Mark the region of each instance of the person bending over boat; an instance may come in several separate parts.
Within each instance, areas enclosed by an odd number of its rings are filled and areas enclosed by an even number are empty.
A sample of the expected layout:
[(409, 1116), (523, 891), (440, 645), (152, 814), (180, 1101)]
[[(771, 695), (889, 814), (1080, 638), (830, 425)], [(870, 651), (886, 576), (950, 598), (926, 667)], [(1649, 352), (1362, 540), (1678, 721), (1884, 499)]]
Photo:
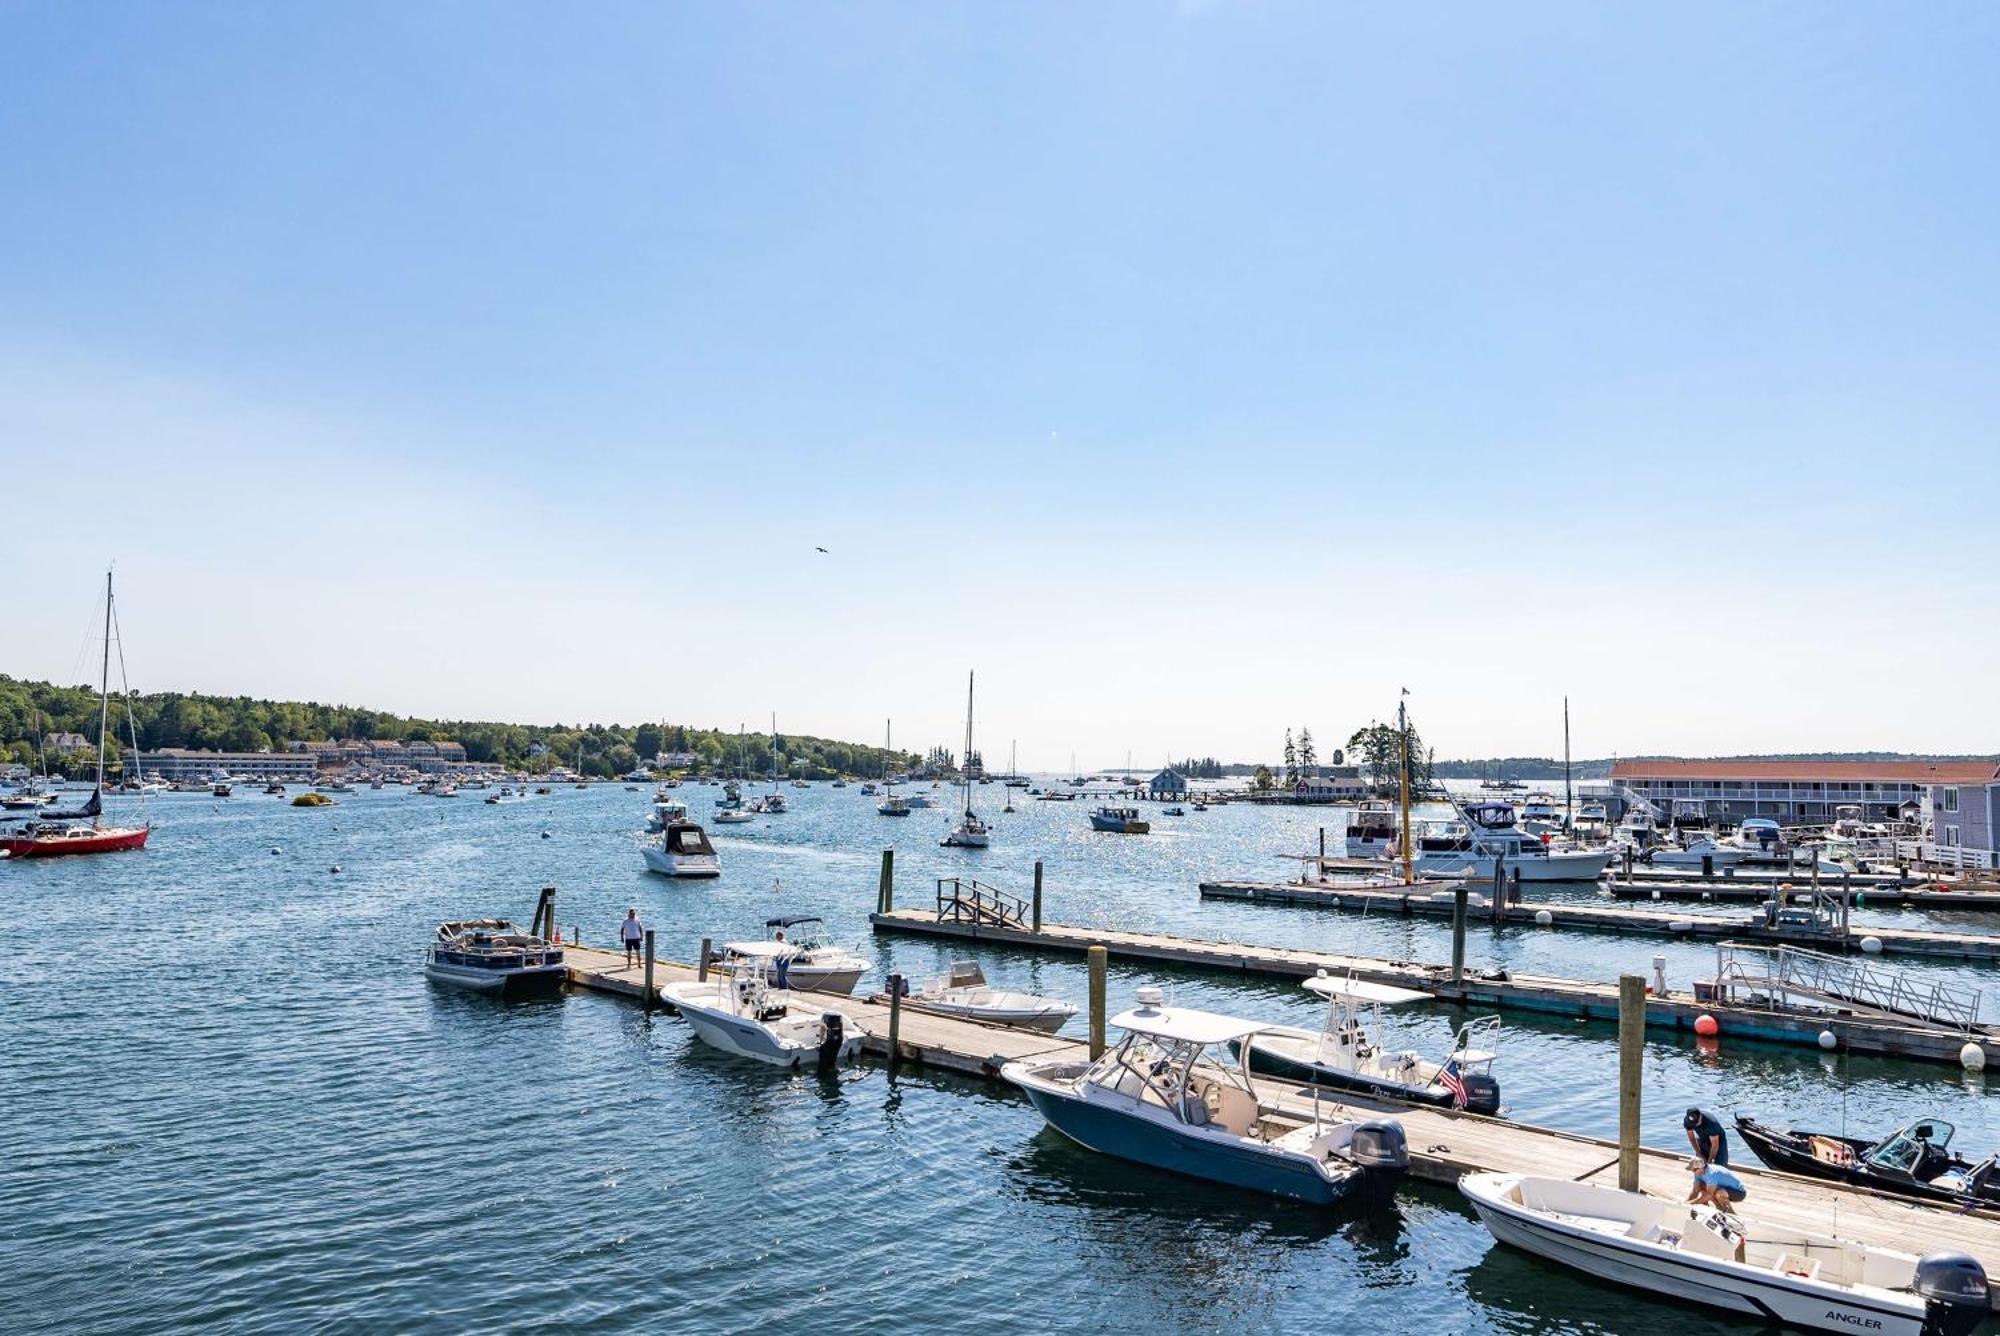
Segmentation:
[(1713, 1115), (1696, 1106), (1691, 1106), (1686, 1111), (1683, 1124), (1688, 1140), (1702, 1169), (1712, 1165), (1728, 1166), (1729, 1161), (1728, 1141), (1723, 1124)]
[(1688, 1203), (1707, 1205), (1723, 1212), (1733, 1214), (1734, 1205), (1747, 1198), (1747, 1190), (1741, 1180), (1725, 1167), (1713, 1163), (1695, 1170)]

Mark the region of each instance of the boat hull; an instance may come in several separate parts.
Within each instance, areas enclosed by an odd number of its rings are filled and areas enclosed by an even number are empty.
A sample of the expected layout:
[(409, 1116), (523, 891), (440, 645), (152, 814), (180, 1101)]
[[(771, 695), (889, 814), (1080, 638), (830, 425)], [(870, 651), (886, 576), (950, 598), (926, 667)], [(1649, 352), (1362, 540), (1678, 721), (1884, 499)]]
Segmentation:
[(36, 858), (112, 852), (140, 849), (144, 847), (150, 834), (149, 828), (106, 830), (84, 837), (45, 837), (23, 836), (0, 839), (0, 850), (4, 850), (10, 858)]
[(675, 855), (649, 846), (641, 849), (649, 871), (665, 876), (683, 878), (715, 878), (722, 874), (718, 855)]
[[(1252, 1071), (1310, 1085), (1357, 1092), (1430, 1107), (1453, 1108), (1456, 1102), (1450, 1090), (1435, 1084), (1415, 1085), (1390, 1078), (1294, 1058), (1252, 1042), (1250, 1066)], [(1469, 1085), (1467, 1111), (1490, 1115), (1498, 1113), (1498, 1088), (1482, 1082)]]
[(1764, 1164), (1774, 1169), (1835, 1182), (1841, 1182), (1923, 1201), (1961, 1205), (1974, 1201), (1990, 1207), (2000, 1204), (2000, 1185), (1982, 1183), (1977, 1191), (1969, 1193), (1952, 1191), (1935, 1184), (1872, 1169), (1857, 1158), (1868, 1149), (1868, 1142), (1834, 1133), (1815, 1134), (1843, 1143), (1856, 1153), (1856, 1162), (1849, 1167), (1833, 1164), (1789, 1143), (1814, 1133), (1768, 1127), (1745, 1115), (1737, 1115), (1735, 1124), (1738, 1134)]
[(1603, 876), (1610, 863), (1611, 853), (1607, 852), (1563, 852), (1500, 860), (1489, 854), (1420, 854), (1415, 861), (1415, 869), (1419, 874), (1461, 876), (1477, 880), (1492, 880), (1497, 864), (1504, 862), (1505, 875), (1511, 879), (1518, 875), (1522, 882), (1573, 881), (1597, 881)]
[[(795, 1068), (817, 1064), (820, 1055), (818, 1043), (789, 1040), (754, 1020), (691, 1001), (664, 990), (662, 995), (679, 1013), (700, 1040), (725, 1053), (779, 1067)], [(859, 1052), (863, 1036), (848, 1022), (836, 1058), (841, 1061), (851, 1061)]]
[(568, 973), (562, 964), (506, 970), (464, 968), (432, 962), (425, 965), (425, 976), (434, 983), (505, 998), (518, 998), (551, 996), (561, 993)]

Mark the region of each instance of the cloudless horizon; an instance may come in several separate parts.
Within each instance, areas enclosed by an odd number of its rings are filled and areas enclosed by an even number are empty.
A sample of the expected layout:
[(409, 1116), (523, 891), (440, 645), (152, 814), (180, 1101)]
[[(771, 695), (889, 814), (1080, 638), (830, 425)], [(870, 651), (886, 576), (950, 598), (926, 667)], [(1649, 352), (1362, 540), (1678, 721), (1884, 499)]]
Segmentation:
[(1440, 757), (1560, 754), (1566, 695), (1577, 756), (1849, 750), (2000, 752), (1999, 380), (1993, 63), (2000, 13), (1980, 6), (1445, 7), (1414, 12), (1204, 0), (1177, 4), (761, 6), (15, 3), (0, 8), (0, 143), (13, 185), (0, 216), (0, 426), (10, 590), (0, 673), (76, 682), (107, 562), (115, 562), (133, 686), (342, 703), (438, 718), (761, 725), (864, 742), (960, 746), (966, 670), (979, 670), (978, 746), (1036, 770), (1275, 756), (1285, 728), (1309, 724), (1324, 749), (1396, 709), (1399, 688)]

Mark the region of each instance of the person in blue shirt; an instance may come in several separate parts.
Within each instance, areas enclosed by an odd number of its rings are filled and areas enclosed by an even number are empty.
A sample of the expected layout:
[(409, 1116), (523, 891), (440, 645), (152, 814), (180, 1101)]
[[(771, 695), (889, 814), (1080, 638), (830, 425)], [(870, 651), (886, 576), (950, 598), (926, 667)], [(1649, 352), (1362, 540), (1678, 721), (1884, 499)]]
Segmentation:
[(1695, 1155), (1703, 1167), (1710, 1165), (1729, 1165), (1728, 1143), (1725, 1130), (1720, 1120), (1698, 1107), (1690, 1107), (1686, 1110), (1683, 1125)]
[(1694, 1176), (1688, 1202), (1710, 1206), (1721, 1211), (1733, 1213), (1733, 1205), (1746, 1199), (1747, 1190), (1741, 1180), (1725, 1167), (1711, 1164), (1697, 1171)]

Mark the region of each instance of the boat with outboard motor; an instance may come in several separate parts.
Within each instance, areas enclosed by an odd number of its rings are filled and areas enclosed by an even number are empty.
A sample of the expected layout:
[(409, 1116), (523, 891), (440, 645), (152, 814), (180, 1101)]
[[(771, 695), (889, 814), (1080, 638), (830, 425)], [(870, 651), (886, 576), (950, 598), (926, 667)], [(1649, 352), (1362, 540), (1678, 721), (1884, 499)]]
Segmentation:
[(1172, 1172), (1316, 1204), (1331, 1204), (1361, 1190), (1387, 1195), (1408, 1169), (1409, 1155), (1402, 1126), (1393, 1120), (1325, 1121), (1315, 1096), (1311, 1118), (1282, 1111), (1262, 1098), (1246, 1066), (1223, 1056), (1228, 1044), (1247, 1040), (1264, 1028), (1259, 1023), (1192, 1009), (1165, 1007), (1162, 989), (1148, 985), (1137, 990), (1138, 1007), (1110, 1019), (1124, 1037), (1094, 1062), (1072, 1057), (1016, 1060), (1003, 1066), (1001, 1076), (1021, 1089), (1052, 1128), (1089, 1149)]
[(811, 1064), (825, 1071), (858, 1055), (864, 1034), (842, 1013), (773, 985), (762, 960), (706, 980), (667, 984), (658, 989), (659, 996), (686, 1020), (698, 1038), (723, 1052), (783, 1067), (799, 1067)]
[(1767, 1232), (1734, 1213), (1562, 1178), (1477, 1171), (1459, 1179), (1460, 1190), (1496, 1240), (1607, 1281), (1798, 1328), (1842, 1332), (1862, 1330), (1890, 1336), (1969, 1336), (1989, 1311), (1987, 1278), (1975, 1258), (1957, 1253), (1912, 1254), (1791, 1226)]
[(667, 825), (657, 838), (643, 841), (640, 847), (648, 870), (670, 877), (697, 878), (718, 878), (722, 871), (719, 855), (700, 825), (686, 820), (674, 820)]
[(563, 947), (519, 930), (508, 920), (485, 919), (445, 922), (439, 926), (425, 956), (425, 975), (434, 982), (512, 997), (558, 993), (567, 978)]
[(1948, 1149), (1955, 1127), (1937, 1116), (1918, 1119), (1879, 1139), (1856, 1138), (1836, 1133), (1776, 1128), (1739, 1113), (1734, 1120), (1738, 1133), (1765, 1165), (1787, 1172), (1837, 1181), (1920, 1200), (2000, 1207), (2000, 1155), (1989, 1155), (1975, 1162)]
[(795, 914), (772, 917), (765, 922), (772, 935), (765, 940), (722, 943), (717, 959), (720, 969), (730, 970), (747, 965), (768, 968), (774, 986), (781, 989), (850, 994), (870, 964), (865, 958), (822, 939), (823, 921), (818, 915)]
[(1556, 849), (1543, 838), (1530, 835), (1517, 828), (1512, 803), (1489, 801), (1462, 804), (1460, 820), (1428, 822), (1420, 829), (1414, 864), (1418, 875), (1492, 879), (1498, 866), (1523, 881), (1595, 881), (1603, 875), (1612, 857), (1609, 850)]
[(1249, 1041), (1250, 1069), (1292, 1080), (1435, 1106), (1462, 1108), (1485, 1115), (1498, 1114), (1500, 1090), (1491, 1070), (1495, 1055), (1491, 1046), (1502, 1023), (1497, 1015), (1479, 1017), (1461, 1024), (1454, 1036), (1452, 1050), (1442, 1062), (1434, 1062), (1411, 1050), (1392, 1050), (1383, 1042), (1383, 1009), (1429, 999), (1429, 993), (1346, 977), (1334, 977), (1322, 971), (1302, 985), (1328, 1003), (1325, 1021), (1318, 1032), (1294, 1027), (1268, 1026)]
[(1077, 1013), (1077, 1007), (1067, 1001), (990, 987), (977, 961), (952, 961), (946, 974), (911, 992), (907, 981), (903, 981), (905, 1005), (971, 1020), (1027, 1028), (1053, 1034)]

